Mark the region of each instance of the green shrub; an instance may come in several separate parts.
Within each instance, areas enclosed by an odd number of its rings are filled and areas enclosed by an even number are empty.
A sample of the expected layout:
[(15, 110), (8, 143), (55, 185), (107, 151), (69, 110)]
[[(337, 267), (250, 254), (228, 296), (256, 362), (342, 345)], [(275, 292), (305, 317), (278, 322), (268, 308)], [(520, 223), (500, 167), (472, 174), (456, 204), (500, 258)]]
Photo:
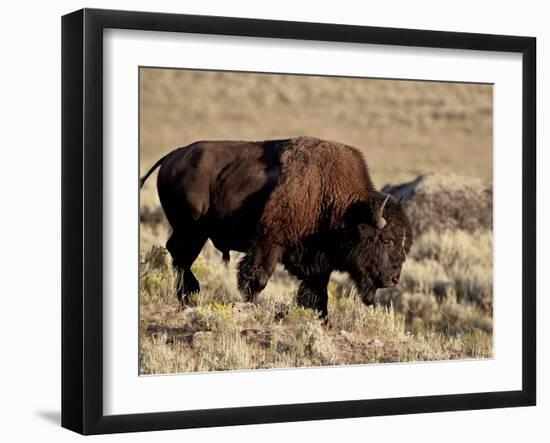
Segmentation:
[(150, 249), (144, 256), (141, 263), (147, 265), (147, 269), (154, 270), (159, 270), (163, 271), (167, 270), (169, 266), (168, 255), (168, 251), (163, 247), (153, 245)]

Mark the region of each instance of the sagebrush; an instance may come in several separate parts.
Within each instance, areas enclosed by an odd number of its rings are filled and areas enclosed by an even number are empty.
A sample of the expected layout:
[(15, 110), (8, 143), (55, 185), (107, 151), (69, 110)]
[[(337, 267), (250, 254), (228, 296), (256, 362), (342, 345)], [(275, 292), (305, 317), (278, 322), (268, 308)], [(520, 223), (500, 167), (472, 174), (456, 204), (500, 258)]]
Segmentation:
[[(324, 324), (312, 310), (299, 307), (295, 300), (296, 283), (280, 267), (260, 296), (257, 305), (245, 303), (236, 287), (235, 266), (239, 254), (232, 253), (232, 265), (226, 266), (212, 246), (208, 244), (192, 268), (201, 282), (202, 291), (190, 297), (191, 306), (182, 311), (174, 294), (175, 276), (165, 249), (153, 245), (142, 250), (140, 309), (141, 320), (140, 339), (140, 369), (142, 374), (257, 369), (373, 363), (484, 358), (492, 357), (492, 232), (481, 232), (473, 234), (456, 231), (439, 234), (430, 231), (418, 239), (404, 267), (401, 282), (397, 289), (379, 291), (377, 305), (371, 308), (363, 304), (345, 275), (335, 273), (329, 285), (329, 324)], [(155, 229), (144, 225), (144, 231)]]

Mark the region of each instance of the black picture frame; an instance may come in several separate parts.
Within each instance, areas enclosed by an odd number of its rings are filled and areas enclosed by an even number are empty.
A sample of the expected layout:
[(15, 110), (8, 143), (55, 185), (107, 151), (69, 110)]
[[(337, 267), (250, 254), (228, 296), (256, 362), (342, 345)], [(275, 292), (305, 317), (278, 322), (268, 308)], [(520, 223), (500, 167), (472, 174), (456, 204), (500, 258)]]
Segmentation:
[[(63, 16), (62, 21), (62, 426), (83, 434), (94, 434), (311, 420), (525, 406), (536, 405), (536, 38), (528, 37), (417, 30), (205, 16), (85, 9)], [(522, 54), (523, 78), (522, 116), (523, 194), (522, 307), (522, 390), (493, 392), (297, 404), (289, 404), (122, 415), (103, 415), (103, 317), (103, 254), (103, 145), (103, 30), (108, 28), (290, 39), (509, 52)]]

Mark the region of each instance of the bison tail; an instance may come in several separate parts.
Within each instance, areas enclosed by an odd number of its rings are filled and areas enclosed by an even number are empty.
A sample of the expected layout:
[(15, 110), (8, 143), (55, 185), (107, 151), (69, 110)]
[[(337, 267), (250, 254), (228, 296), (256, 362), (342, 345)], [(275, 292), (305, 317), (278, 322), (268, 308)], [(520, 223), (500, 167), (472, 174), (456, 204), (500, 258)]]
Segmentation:
[(154, 171), (156, 169), (160, 166), (169, 154), (167, 154), (157, 161), (150, 169), (140, 180), (140, 189), (142, 188), (148, 178)]

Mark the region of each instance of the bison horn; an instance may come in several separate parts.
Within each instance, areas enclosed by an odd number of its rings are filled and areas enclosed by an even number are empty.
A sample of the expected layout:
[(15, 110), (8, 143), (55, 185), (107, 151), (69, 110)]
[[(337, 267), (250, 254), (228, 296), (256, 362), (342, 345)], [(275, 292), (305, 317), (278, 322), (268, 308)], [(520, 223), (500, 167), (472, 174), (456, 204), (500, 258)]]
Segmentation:
[(386, 204), (390, 196), (389, 194), (388, 194), (382, 204), (378, 211), (376, 221), (376, 225), (378, 229), (383, 229), (387, 223), (384, 217), (383, 216), (383, 212)]

